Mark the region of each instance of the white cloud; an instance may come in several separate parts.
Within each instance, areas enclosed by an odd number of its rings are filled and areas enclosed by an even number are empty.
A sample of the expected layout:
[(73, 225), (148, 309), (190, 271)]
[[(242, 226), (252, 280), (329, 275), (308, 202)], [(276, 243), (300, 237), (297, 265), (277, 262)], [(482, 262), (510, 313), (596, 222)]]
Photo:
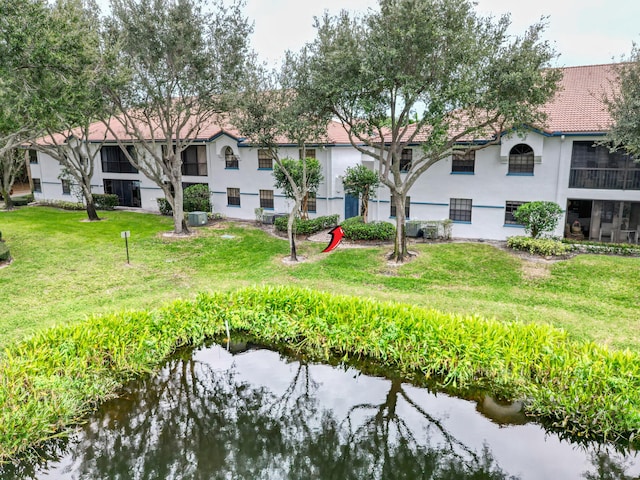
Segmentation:
[[(504, 14), (510, 14), (512, 23), (511, 34), (521, 34), (530, 25), (547, 16), (548, 26), (543, 37), (555, 46), (560, 56), (556, 64), (560, 66), (607, 63), (629, 53), (633, 41), (640, 41), (640, 1), (620, 0), (475, 0), (478, 12), (484, 15), (493, 15), (497, 17)], [(286, 50), (296, 51), (314, 38), (313, 16), (321, 16), (325, 10), (335, 15), (342, 9), (356, 12), (364, 12), (369, 8), (376, 8), (378, 0), (247, 0), (245, 12), (256, 27), (251, 41), (255, 49), (263, 59), (273, 63), (282, 58)], [(98, 0), (99, 5), (104, 13), (109, 0)]]

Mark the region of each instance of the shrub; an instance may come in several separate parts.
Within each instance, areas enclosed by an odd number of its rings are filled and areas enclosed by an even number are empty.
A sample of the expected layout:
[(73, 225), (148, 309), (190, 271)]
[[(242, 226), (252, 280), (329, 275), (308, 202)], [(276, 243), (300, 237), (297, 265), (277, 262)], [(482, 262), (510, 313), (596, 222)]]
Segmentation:
[(361, 216), (349, 218), (341, 223), (346, 238), (353, 240), (389, 240), (394, 237), (396, 230), (395, 226), (388, 222), (380, 221), (376, 221), (364, 224), (362, 217)]
[[(201, 184), (196, 184), (188, 187), (184, 189), (183, 212), (189, 212), (198, 211), (211, 212), (210, 192), (207, 185)], [(171, 216), (173, 213), (171, 206), (166, 198), (156, 198), (159, 210), (162, 215)]]
[(571, 250), (583, 253), (604, 254), (609, 254), (635, 256), (640, 255), (640, 245), (621, 243), (606, 243), (586, 241), (578, 241), (566, 238), (562, 240), (563, 244), (567, 245)]
[(117, 195), (113, 194), (93, 194), (92, 197), (95, 204), (96, 209), (103, 210), (112, 210), (119, 205), (119, 200)]
[(530, 234), (532, 238), (537, 238), (541, 235), (547, 232), (552, 232), (556, 227), (563, 211), (557, 203), (546, 201), (537, 201), (524, 204), (517, 208), (513, 215), (516, 220), (525, 227), (525, 231)]
[(78, 202), (74, 202), (57, 200), (42, 200), (37, 203), (44, 206), (49, 206), (65, 210), (79, 211), (85, 209), (85, 207), (82, 203)]
[(507, 239), (507, 246), (515, 250), (526, 251), (534, 255), (549, 256), (553, 256), (564, 255), (573, 249), (569, 246), (557, 240), (551, 239), (534, 238), (522, 236), (514, 236)]
[(184, 189), (184, 201), (183, 208), (185, 212), (202, 211), (207, 212), (211, 212), (211, 206), (210, 197), (211, 193), (207, 185), (203, 184), (199, 184), (195, 185), (192, 185)]
[(171, 216), (173, 214), (171, 206), (168, 201), (164, 198), (157, 198), (157, 202), (159, 210), (162, 215)]
[(25, 195), (16, 197), (12, 197), (12, 202), (14, 206), (25, 206), (34, 201), (34, 196), (31, 194), (27, 194), (29, 195)]
[(11, 258), (9, 249), (8, 245), (4, 242), (0, 242), (0, 262), (7, 261)]
[[(296, 217), (294, 224), (294, 232), (298, 235), (312, 235), (324, 229), (330, 228), (337, 225), (338, 221), (339, 215), (331, 215), (329, 216), (322, 216), (304, 220)], [(276, 218), (274, 223), (277, 230), (285, 232), (287, 231), (288, 221), (288, 216)]]

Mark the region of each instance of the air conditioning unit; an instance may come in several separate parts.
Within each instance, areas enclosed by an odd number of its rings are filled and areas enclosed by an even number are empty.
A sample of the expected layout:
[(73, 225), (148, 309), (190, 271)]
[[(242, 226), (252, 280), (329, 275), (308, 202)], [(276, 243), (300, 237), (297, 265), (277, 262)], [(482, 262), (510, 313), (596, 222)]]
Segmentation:
[(207, 212), (196, 211), (194, 212), (188, 212), (188, 222), (189, 226), (202, 226), (207, 224), (208, 219)]
[(271, 212), (266, 212), (262, 214), (262, 223), (265, 224), (274, 224), (275, 218), (275, 213)]

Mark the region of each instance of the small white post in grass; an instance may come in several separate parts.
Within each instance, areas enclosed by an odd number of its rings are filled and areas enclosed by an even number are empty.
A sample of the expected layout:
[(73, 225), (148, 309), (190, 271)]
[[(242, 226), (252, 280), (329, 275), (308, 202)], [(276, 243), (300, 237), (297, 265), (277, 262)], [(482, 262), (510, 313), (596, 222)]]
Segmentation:
[(127, 259), (127, 264), (130, 264), (129, 256), (128, 243), (128, 239), (130, 236), (130, 231), (122, 231), (121, 234), (121, 238), (123, 238), (125, 239), (125, 243)]

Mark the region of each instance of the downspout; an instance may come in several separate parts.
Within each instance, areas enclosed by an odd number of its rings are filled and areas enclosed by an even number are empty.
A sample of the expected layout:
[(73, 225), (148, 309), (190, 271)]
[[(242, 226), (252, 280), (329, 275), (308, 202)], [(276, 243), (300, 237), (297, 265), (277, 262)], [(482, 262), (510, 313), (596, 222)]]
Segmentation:
[(331, 200), (330, 200), (333, 196), (333, 181), (334, 183), (332, 172), (332, 149), (325, 147), (326, 155), (326, 177), (327, 181), (326, 184), (326, 209), (327, 215), (332, 215), (331, 204)]
[(564, 205), (559, 202), (561, 202), (560, 193), (560, 189), (559, 185), (561, 172), (563, 153), (565, 146), (565, 136), (563, 133), (560, 137), (560, 145), (558, 158), (556, 175), (555, 196), (555, 200), (557, 204), (561, 206), (562, 210), (565, 212), (564, 221), (559, 223), (559, 224), (556, 228), (556, 234), (563, 235), (564, 230), (564, 226), (567, 222), (567, 198), (564, 199)]

